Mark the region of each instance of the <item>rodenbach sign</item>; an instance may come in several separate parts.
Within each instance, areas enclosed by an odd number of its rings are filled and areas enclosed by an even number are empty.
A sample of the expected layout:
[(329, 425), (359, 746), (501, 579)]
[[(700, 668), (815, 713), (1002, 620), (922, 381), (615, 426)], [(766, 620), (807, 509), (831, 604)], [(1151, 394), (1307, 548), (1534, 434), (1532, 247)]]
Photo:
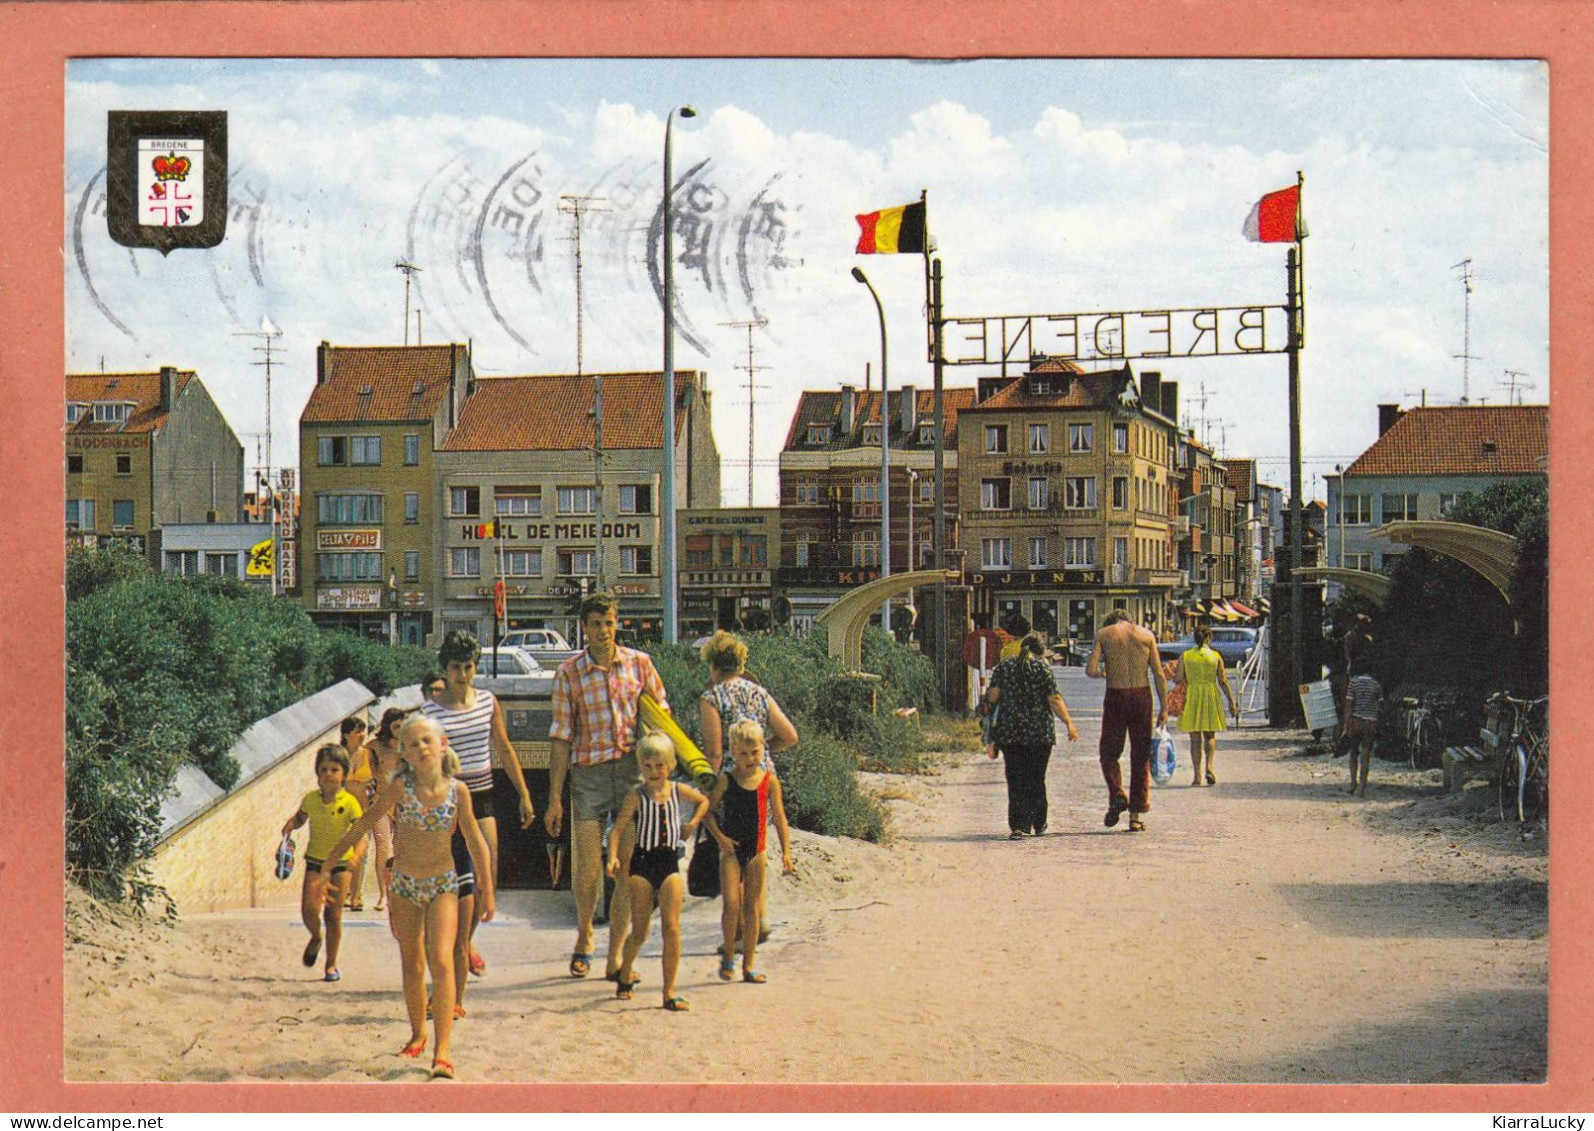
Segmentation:
[(943, 328), (944, 365), (999, 364), (1006, 361), (1027, 362), (1034, 356), (1085, 362), (1145, 359), (1251, 355), (1285, 353), (1289, 347), (1289, 307), (1282, 305), (1253, 305), (1249, 306), (1082, 313), (1007, 315), (944, 319)]

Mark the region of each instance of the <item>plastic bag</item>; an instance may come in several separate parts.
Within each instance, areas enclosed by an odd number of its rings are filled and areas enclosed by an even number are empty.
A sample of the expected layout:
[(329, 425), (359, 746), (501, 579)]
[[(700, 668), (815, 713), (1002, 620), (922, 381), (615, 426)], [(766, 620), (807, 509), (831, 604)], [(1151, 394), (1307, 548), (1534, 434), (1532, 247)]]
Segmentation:
[(294, 870), (295, 854), (295, 846), (289, 834), (284, 834), (277, 850), (276, 857), (275, 875), (279, 880), (286, 881), (292, 876)]
[(1177, 768), (1177, 744), (1166, 726), (1156, 728), (1153, 737), (1151, 763), (1151, 772), (1153, 780), (1159, 784), (1165, 783), (1173, 777)]

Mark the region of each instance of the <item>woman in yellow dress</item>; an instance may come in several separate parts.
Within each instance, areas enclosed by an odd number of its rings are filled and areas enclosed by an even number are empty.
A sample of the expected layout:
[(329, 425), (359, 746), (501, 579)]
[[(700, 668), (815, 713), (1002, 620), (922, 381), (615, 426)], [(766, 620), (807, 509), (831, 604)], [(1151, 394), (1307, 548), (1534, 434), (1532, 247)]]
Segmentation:
[(1212, 629), (1203, 623), (1194, 630), (1195, 647), (1182, 654), (1178, 663), (1178, 680), (1186, 689), (1184, 708), (1178, 719), (1179, 729), (1190, 735), (1191, 756), (1194, 775), (1192, 786), (1217, 785), (1213, 766), (1216, 747), (1216, 733), (1227, 728), (1219, 696), (1219, 688), (1228, 702), (1230, 712), (1238, 723), (1238, 702), (1227, 679), (1223, 658), (1210, 647)]

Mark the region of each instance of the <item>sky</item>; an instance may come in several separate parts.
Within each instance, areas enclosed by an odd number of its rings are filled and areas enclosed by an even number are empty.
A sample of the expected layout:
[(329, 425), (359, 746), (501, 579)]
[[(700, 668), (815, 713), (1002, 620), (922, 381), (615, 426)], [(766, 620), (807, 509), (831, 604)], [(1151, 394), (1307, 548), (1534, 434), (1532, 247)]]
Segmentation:
[[(889, 384), (930, 387), (923, 258), (856, 254), (857, 214), (928, 198), (929, 229), (944, 270), (944, 314), (954, 318), (1283, 304), (1286, 244), (1249, 243), (1240, 229), (1254, 201), (1305, 176), (1307, 334), (1301, 381), (1306, 495), (1376, 439), (1377, 404), (1505, 403), (1512, 370), (1523, 402), (1549, 397), (1548, 76), (1534, 60), (614, 60), (553, 60), (71, 60), (66, 105), (67, 366), (70, 372), (195, 369), (242, 440), (250, 468), (267, 461), (262, 319), (273, 325), (270, 464), (297, 464), (297, 420), (314, 384), (315, 344), (396, 345), (405, 341), (405, 280), (396, 262), (416, 263), (409, 340), (470, 342), (480, 375), (660, 369), (662, 358), (657, 239), (666, 113), (691, 104), (698, 116), (675, 121), (677, 366), (708, 373), (726, 506), (746, 504), (751, 433), (754, 505), (777, 502), (777, 460), (800, 393), (879, 379), (881, 339), (874, 301), (849, 273), (861, 266), (885, 307)], [(107, 110), (227, 110), (231, 212), (226, 241), (212, 250), (129, 250), (110, 241), (104, 215)], [(1258, 458), (1263, 481), (1289, 486), (1287, 361), (1275, 355), (1130, 362), (1181, 384), (1180, 418), (1222, 455)], [(994, 366), (947, 366), (947, 385), (970, 385)], [(581, 210), (581, 316), (578, 323), (573, 207)]]

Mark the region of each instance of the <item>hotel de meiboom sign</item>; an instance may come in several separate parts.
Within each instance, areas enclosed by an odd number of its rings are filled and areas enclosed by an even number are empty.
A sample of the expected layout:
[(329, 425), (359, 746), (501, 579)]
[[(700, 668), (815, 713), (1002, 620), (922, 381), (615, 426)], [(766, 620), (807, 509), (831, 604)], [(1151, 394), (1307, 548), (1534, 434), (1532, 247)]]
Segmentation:
[(1289, 307), (1282, 305), (1254, 305), (1238, 307), (1207, 307), (1139, 311), (985, 316), (943, 319), (944, 363), (949, 365), (996, 364), (1011, 360), (1027, 361), (1036, 354), (1064, 360), (1083, 361), (1254, 355), (1287, 352), (1289, 340)]

